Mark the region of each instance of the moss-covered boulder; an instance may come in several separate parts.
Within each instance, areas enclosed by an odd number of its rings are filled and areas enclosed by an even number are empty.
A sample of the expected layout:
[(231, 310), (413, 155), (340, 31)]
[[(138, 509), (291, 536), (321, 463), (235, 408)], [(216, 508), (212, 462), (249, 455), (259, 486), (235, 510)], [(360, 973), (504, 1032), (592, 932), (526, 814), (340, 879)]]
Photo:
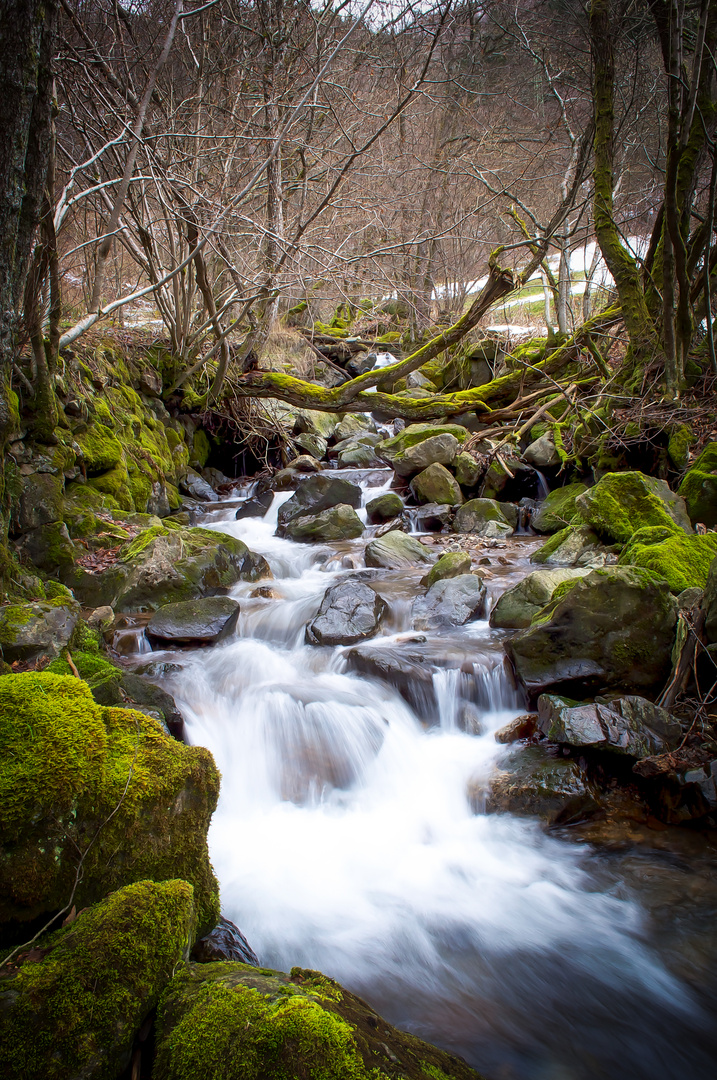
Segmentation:
[(495, 628), (512, 629), (523, 629), (529, 627), (534, 616), (550, 602), (556, 589), (565, 582), (579, 579), (591, 572), (586, 568), (557, 568), (533, 571), (517, 584), (503, 593), (493, 608), (490, 615), (490, 625)]
[(209, 862), (206, 835), (219, 790), (219, 776), (209, 751), (199, 747), (188, 747), (168, 737), (157, 720), (132, 710), (102, 707), (95, 702), (87, 685), (78, 679), (44, 672), (0, 676), (0, 839), (0, 922), (30, 920), (62, 908), (70, 897), (81, 857), (82, 869), (74, 900), (78, 909), (98, 901), (110, 891), (145, 878), (160, 881), (179, 875), (194, 886), (198, 926), (202, 932), (214, 925), (219, 914), (217, 884)]
[(497, 501), (490, 499), (474, 499), (465, 503), (458, 509), (453, 524), (453, 531), (457, 533), (473, 534), (489, 538), (504, 538), (513, 534), (514, 528), (505, 515)]
[(531, 557), (531, 562), (542, 565), (553, 566), (586, 566), (593, 567), (605, 565), (610, 555), (615, 562), (617, 557), (610, 552), (590, 526), (569, 526), (552, 535)]
[(705, 447), (686, 474), (678, 489), (679, 494), (685, 501), (688, 514), (693, 523), (701, 523), (712, 529), (717, 523), (717, 442), (712, 442)]
[(94, 606), (110, 604), (120, 611), (146, 610), (153, 611), (165, 604), (222, 594), (239, 580), (253, 581), (272, 575), (264, 557), (251, 551), (242, 541), (217, 531), (200, 528), (185, 528), (168, 521), (145, 530), (120, 548), (118, 560), (103, 564), (96, 571), (79, 565), (62, 572), (63, 581), (70, 586), (82, 602)]
[(555, 489), (549, 493), (536, 511), (532, 514), (530, 522), (532, 528), (538, 533), (553, 534), (565, 528), (573, 522), (577, 516), (579, 522), (583, 521), (576, 512), (575, 500), (587, 490), (586, 485), (580, 483), (576, 483)]
[(483, 471), (481, 466), (471, 454), (467, 452), (460, 452), (455, 459), (453, 465), (457, 482), (463, 488), (472, 488), (477, 485), (481, 477)]
[(353, 436), (369, 434), (374, 435), (376, 431), (375, 424), (368, 414), (354, 413), (347, 413), (340, 421), (336, 427), (334, 434), (335, 439), (338, 443)]
[(683, 499), (671, 491), (664, 481), (636, 472), (608, 473), (592, 488), (586, 491), (576, 499), (575, 506), (582, 520), (607, 542), (626, 543), (638, 529), (649, 526), (661, 526), (690, 533), (692, 528)]
[(0, 976), (0, 1071), (4, 1076), (33, 1080), (115, 1080), (129, 1064), (134, 1038), (177, 968), (186, 959), (196, 932), (192, 885), (179, 879), (160, 882), (140, 881), (120, 889), (78, 915), (70, 926), (45, 939), (14, 969), (4, 969)]
[(463, 503), (463, 498), (460, 487), (453, 475), (442, 464), (433, 463), (414, 477), (409, 486), (416, 501), (420, 504), (434, 503), (444, 505), (459, 505)]
[(455, 460), (468, 434), (466, 429), (457, 425), (412, 424), (396, 435), (378, 445), (376, 449), (380, 457), (389, 463), (400, 476), (410, 476), (421, 471), (431, 464), (436, 463), (448, 465)]
[(327, 440), (332, 438), (340, 421), (340, 416), (334, 413), (326, 413), (316, 410), (296, 410), (294, 428), (296, 434), (310, 434)]
[(80, 605), (67, 596), (47, 601), (39, 601), (23, 604), (10, 604), (0, 607), (0, 648), (3, 659), (7, 662), (36, 660), (41, 657), (56, 657), (67, 645), (80, 619)]
[[(618, 686), (630, 690), (658, 687), (669, 674), (678, 606), (666, 583), (647, 570), (634, 567), (613, 567), (595, 570), (578, 581), (565, 583), (546, 607), (534, 617), (530, 627), (515, 634), (505, 645), (519, 679), (531, 694), (550, 688), (582, 696), (601, 688)], [(568, 591), (560, 595), (567, 585)]]
[(371, 567), (391, 569), (401, 569), (411, 566), (416, 566), (432, 562), (432, 558), (427, 548), (416, 539), (399, 530), (394, 530), (370, 542), (365, 548), (365, 562), (367, 567)]
[(444, 552), (438, 559), (421, 583), (429, 589), (438, 581), (470, 573), (471, 563), (470, 556), (464, 552)]
[(367, 518), (370, 524), (380, 524), (396, 517), (402, 513), (403, 509), (403, 501), (397, 493), (393, 492), (387, 492), (369, 501), (366, 506)]
[(23, 534), (17, 545), (18, 553), (36, 567), (50, 574), (57, 574), (61, 568), (72, 564), (77, 556), (77, 552), (64, 522), (56, 521), (41, 526)]
[(339, 504), (323, 511), (294, 517), (283, 526), (281, 534), (287, 538), (301, 543), (324, 542), (334, 542), (356, 538), (362, 535), (364, 526), (352, 506), (345, 504)]
[(479, 1075), (463, 1061), (391, 1026), (373, 1011), (369, 1005), (320, 973), (293, 968), (290, 975), (231, 962), (187, 966), (175, 977), (161, 997), (157, 1021), (157, 1052), (153, 1080), (296, 1080), (480, 1080)]
[(78, 457), (88, 476), (92, 476), (107, 472), (115, 468), (123, 459), (123, 451), (121, 443), (111, 430), (102, 423), (96, 422), (81, 433), (76, 433), (75, 440), (80, 450)]
[(695, 588), (704, 589), (710, 567), (717, 554), (717, 533), (693, 534), (674, 533), (659, 527), (639, 529), (624, 548), (619, 560), (620, 564), (641, 566), (651, 570), (667, 581), (673, 593), (678, 594), (687, 589)]

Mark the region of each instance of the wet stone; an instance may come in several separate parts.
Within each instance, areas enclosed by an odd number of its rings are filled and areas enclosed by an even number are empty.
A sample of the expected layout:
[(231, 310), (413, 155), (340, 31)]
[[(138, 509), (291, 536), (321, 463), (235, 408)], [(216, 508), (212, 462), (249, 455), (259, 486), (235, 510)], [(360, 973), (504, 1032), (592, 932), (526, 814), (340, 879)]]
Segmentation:
[(193, 641), (213, 641), (230, 631), (236, 624), (239, 613), (239, 603), (227, 596), (216, 596), (165, 605), (158, 609), (151, 618), (146, 629), (147, 635), (151, 638), (182, 643)]
[(370, 637), (377, 633), (387, 605), (383, 599), (369, 586), (360, 581), (349, 579), (338, 583), (326, 592), (317, 615), (306, 628), (306, 642), (311, 645), (328, 646), (350, 645)]
[(222, 917), (216, 927), (196, 943), (192, 952), (192, 959), (199, 963), (211, 963), (219, 961), (236, 961), (258, 967), (259, 960), (244, 936), (234, 923)]

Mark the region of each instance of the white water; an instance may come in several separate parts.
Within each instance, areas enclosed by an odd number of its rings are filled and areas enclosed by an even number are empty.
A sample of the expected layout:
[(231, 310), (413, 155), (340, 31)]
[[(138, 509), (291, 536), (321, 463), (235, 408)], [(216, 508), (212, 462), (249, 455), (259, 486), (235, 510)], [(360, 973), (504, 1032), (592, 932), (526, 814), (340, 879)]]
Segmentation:
[[(268, 519), (215, 520), (213, 526), (241, 538), (271, 562), (276, 598), (249, 597), (256, 587), (244, 583), (234, 591), (244, 607), (237, 640), (212, 649), (180, 654), (183, 669), (169, 684), (188, 723), (190, 741), (211, 748), (222, 774), (222, 795), (210, 832), (210, 852), (221, 886), (223, 913), (239, 925), (264, 965), (287, 970), (295, 965), (320, 969), (359, 993), (394, 1022), (460, 1053), (489, 1075), (534, 1080), (581, 1080), (595, 1077), (682, 1080), (712, 1076), (708, 1055), (688, 1042), (704, 1023), (688, 990), (668, 973), (647, 945), (645, 920), (638, 906), (620, 894), (597, 891), (586, 850), (552, 838), (527, 818), (475, 813), (467, 795), (470, 786), (479, 805), (492, 771), (511, 750), (496, 743), (492, 732), (522, 710), (504, 672), (499, 642), (483, 621), (446, 640), (434, 633), (427, 643), (450, 659), (453, 649), (474, 659), (436, 670), (431, 679), (438, 723), (427, 727), (393, 687), (346, 670), (345, 652), (303, 645), (304, 626), (317, 610), (325, 589), (342, 574), (341, 557), (361, 555), (362, 541), (340, 544), (340, 550), (297, 545), (273, 536), (278, 507), (289, 495), (276, 496)], [(411, 646), (410, 635), (394, 635), (378, 643), (388, 650)]]

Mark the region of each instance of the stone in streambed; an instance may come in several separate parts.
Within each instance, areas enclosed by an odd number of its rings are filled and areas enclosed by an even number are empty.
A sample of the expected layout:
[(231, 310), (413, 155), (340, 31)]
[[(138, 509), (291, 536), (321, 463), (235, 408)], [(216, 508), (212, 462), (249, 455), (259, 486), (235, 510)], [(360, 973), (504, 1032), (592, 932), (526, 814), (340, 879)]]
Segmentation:
[(511, 744), (518, 741), (530, 738), (536, 733), (538, 716), (534, 713), (528, 713), (520, 716), (509, 722), (494, 733), (495, 741), (501, 744)]
[(363, 524), (351, 505), (341, 504), (314, 514), (304, 514), (294, 517), (283, 527), (281, 535), (297, 542), (332, 542), (349, 539), (355, 539), (363, 534)]
[(259, 967), (259, 960), (242, 933), (231, 921), (221, 917), (216, 927), (207, 935), (197, 941), (192, 951), (192, 959), (198, 963), (211, 963), (219, 961), (235, 961), (253, 966)]
[[(320, 462), (326, 455), (328, 445), (326, 439), (320, 436), (308, 433), (304, 433), (294, 437), (295, 443), (307, 453), (302, 457), (307, 457), (312, 461)], [(293, 461), (292, 467), (297, 467)], [(299, 466), (300, 471), (308, 471), (302, 470)], [(312, 469), (310, 471), (316, 471)]]
[(427, 575), (420, 582), (429, 589), (438, 581), (470, 573), (471, 563), (470, 556), (464, 552), (447, 552), (440, 556)]
[(676, 749), (682, 739), (683, 733), (681, 725), (670, 713), (642, 697), (631, 695), (612, 700), (608, 703), (594, 703), (578, 704), (554, 695), (540, 695), (537, 705), (540, 730), (552, 741), (579, 747), (590, 747), (627, 755), (640, 759)]
[(466, 429), (456, 425), (411, 424), (393, 437), (379, 444), (376, 449), (380, 457), (391, 465), (399, 476), (407, 477), (416, 474), (432, 464), (451, 465), (456, 458), (468, 434)]
[(456, 480), (462, 488), (473, 488), (479, 483), (483, 470), (481, 466), (469, 452), (460, 452), (455, 459), (453, 464), (455, 471)]
[(366, 506), (367, 517), (370, 524), (381, 524), (386, 521), (391, 520), (402, 513), (404, 506), (403, 501), (397, 493), (393, 492), (386, 492), (368, 502)]
[(552, 535), (531, 557), (531, 562), (548, 566), (586, 567), (593, 568), (606, 565), (607, 561), (617, 562), (617, 556), (608, 549), (590, 526), (569, 526)]
[(219, 497), (212, 487), (195, 470), (188, 468), (185, 477), (180, 481), (180, 488), (193, 498), (203, 501), (214, 502), (219, 501)]
[(362, 492), (359, 486), (341, 478), (324, 473), (314, 474), (302, 479), (294, 495), (281, 506), (278, 516), (277, 536), (288, 535), (287, 528), (291, 521), (305, 515), (314, 515), (340, 505), (356, 508), (361, 505)]
[(550, 756), (543, 747), (521, 747), (501, 762), (496, 773), (492, 776), (488, 785), (476, 782), (469, 789), (469, 799), (476, 810), (488, 813), (507, 813), (540, 818), (552, 825), (580, 820), (595, 813), (600, 808), (600, 798), (597, 790), (579, 764), (573, 760)]
[(539, 507), (531, 516), (530, 525), (536, 532), (550, 534), (558, 532), (572, 523), (577, 516), (578, 522), (582, 521), (577, 512), (575, 504), (575, 500), (587, 490), (586, 484), (574, 483), (551, 491), (542, 502)]
[(434, 463), (429, 466), (412, 479), (410, 486), (411, 492), (418, 503), (433, 503), (451, 505), (460, 505), (464, 500), (458, 483), (449, 471), (442, 464)]
[(206, 642), (215, 640), (223, 634), (227, 634), (236, 624), (239, 613), (239, 603), (227, 596), (216, 596), (165, 605), (158, 609), (147, 624), (146, 633), (151, 638), (169, 642), (185, 643), (193, 641)]
[(481, 579), (471, 573), (437, 581), (428, 591), (425, 597), (417, 597), (412, 606), (412, 617), (414, 628), (418, 630), (452, 626), (459, 626), (479, 617), (483, 613), (486, 587)]
[(377, 634), (387, 604), (375, 591), (361, 581), (350, 579), (340, 582), (326, 591), (318, 613), (306, 628), (306, 642), (312, 645), (328, 646), (351, 645)]
[(490, 499), (475, 499), (467, 502), (458, 509), (453, 524), (453, 531), (457, 533), (473, 534), (488, 538), (504, 538), (513, 534), (514, 528), (506, 517), (497, 501)]
[(532, 442), (522, 454), (523, 460), (536, 469), (550, 468), (561, 465), (561, 458), (556, 448), (552, 432), (542, 435)]
[(261, 493), (248, 499), (237, 510), (235, 516), (235, 520), (242, 520), (248, 518), (263, 518), (272, 504), (274, 495), (273, 491), (269, 490)]
[(586, 569), (558, 568), (534, 571), (513, 587), (505, 591), (499, 598), (490, 614), (490, 625), (495, 628), (510, 629), (523, 629), (529, 627), (534, 616), (550, 602), (556, 589), (565, 582), (585, 577), (590, 571)]
[(433, 562), (432, 557), (424, 545), (414, 538), (400, 531), (396, 530), (372, 541), (365, 548), (365, 562), (367, 567), (376, 567), (390, 569), (398, 569)]

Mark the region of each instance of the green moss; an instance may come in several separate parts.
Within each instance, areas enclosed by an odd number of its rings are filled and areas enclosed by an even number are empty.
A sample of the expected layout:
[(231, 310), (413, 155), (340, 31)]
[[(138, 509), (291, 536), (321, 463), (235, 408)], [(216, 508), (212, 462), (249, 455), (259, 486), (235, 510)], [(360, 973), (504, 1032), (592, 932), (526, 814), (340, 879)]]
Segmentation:
[(549, 493), (532, 516), (531, 525), (537, 531), (543, 533), (554, 533), (563, 529), (568, 525), (582, 520), (577, 512), (575, 504), (575, 499), (586, 491), (586, 485), (576, 482), (554, 490)]
[(689, 454), (690, 446), (695, 442), (695, 437), (691, 429), (686, 425), (677, 425), (671, 429), (667, 449), (669, 458), (677, 470), (683, 470), (687, 467), (689, 460)]
[(105, 505), (109, 504), (110, 508), (131, 511), (135, 509), (131, 494), (129, 483), (129, 477), (126, 466), (120, 464), (115, 468), (101, 475), (88, 480), (87, 486), (107, 497)]
[[(179, 874), (195, 886), (199, 924), (204, 931), (215, 924), (218, 913), (217, 887), (207, 856), (206, 832), (218, 793), (218, 775), (209, 752), (198, 747), (187, 747), (166, 736), (159, 722), (139, 712), (97, 706), (86, 684), (77, 679), (47, 672), (0, 676), (0, 826), (6, 846), (0, 869), (0, 921), (32, 919), (45, 912), (58, 910), (71, 893), (80, 852), (85, 852), (82, 878), (76, 894), (77, 908), (97, 901), (110, 890), (145, 877), (160, 881)], [(104, 671), (97, 662), (85, 657), (82, 665)]]
[(707, 445), (697, 458), (683, 479), (678, 490), (680, 495), (685, 499), (688, 513), (693, 524), (699, 522), (711, 528), (717, 525), (717, 441)]
[(128, 544), (123, 547), (121, 554), (123, 561), (128, 562), (135, 559), (147, 549), (158, 536), (168, 536), (168, 531), (166, 527), (162, 525), (158, 525), (145, 530), (137, 537)]
[(192, 445), (192, 451), (191, 456), (192, 462), (197, 462), (200, 467), (204, 467), (209, 457), (211, 450), (211, 445), (208, 437), (203, 430), (199, 429), (194, 434)]
[[(677, 500), (664, 483), (637, 472), (611, 473), (604, 476), (594, 488), (588, 490), (576, 500), (576, 507), (582, 519), (599, 534), (609, 540), (624, 543), (639, 529), (646, 526), (663, 526), (676, 532), (679, 527), (671, 513)], [(671, 499), (672, 505), (666, 500)]]
[(675, 534), (667, 530), (654, 529), (640, 529), (627, 545), (619, 560), (621, 564), (627, 564), (648, 569), (668, 582), (671, 592), (678, 594), (688, 588), (705, 588), (710, 565), (717, 556), (717, 532), (698, 535)]
[(5, 1006), (0, 1011), (0, 1072), (26, 1080), (66, 1080), (71, 1076), (90, 1076), (99, 1080), (113, 1080), (129, 1060), (134, 1037), (179, 963), (187, 954), (194, 935), (193, 886), (179, 879), (162, 882), (139, 881), (114, 893), (95, 906), (79, 914), (73, 925), (42, 943), (42, 951), (50, 950), (38, 960), (26, 960), (16, 973), (0, 977), (0, 992)]
[(84, 432), (75, 436), (77, 442), (82, 452), (82, 458), (88, 475), (95, 475), (107, 472), (115, 468), (122, 459), (122, 447), (119, 441), (109, 428), (100, 423), (95, 423)]

